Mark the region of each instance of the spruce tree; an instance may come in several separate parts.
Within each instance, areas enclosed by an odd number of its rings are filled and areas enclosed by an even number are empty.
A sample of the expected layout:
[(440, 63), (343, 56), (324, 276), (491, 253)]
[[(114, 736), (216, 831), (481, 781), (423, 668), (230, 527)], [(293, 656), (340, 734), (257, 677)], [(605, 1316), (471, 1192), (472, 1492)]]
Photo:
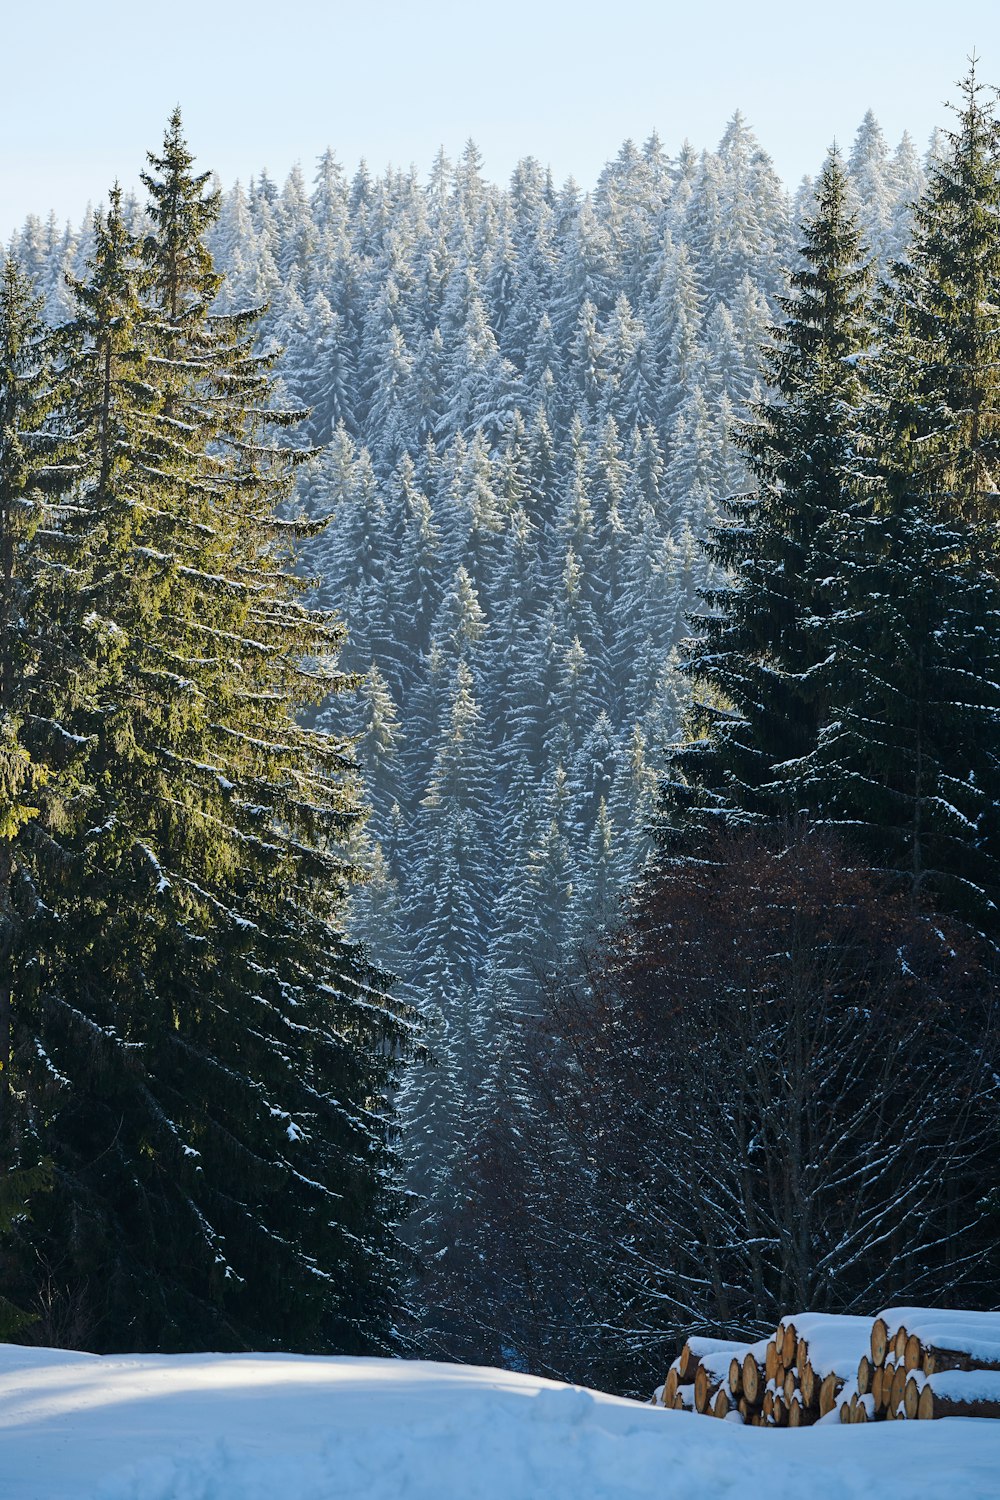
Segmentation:
[(892, 495), (919, 493), (932, 498), (940, 512), (982, 527), (978, 540), (987, 551), (995, 551), (1000, 483), (1000, 236), (996, 233), (1000, 206), (1000, 123), (988, 107), (973, 62), (962, 84), (955, 129), (944, 133), (942, 154), (932, 163), (926, 192), (914, 208), (912, 235), (905, 259), (894, 265), (880, 314), (879, 441), (889, 445), (883, 463)]
[(814, 680), (822, 649), (814, 623), (829, 607), (825, 583), (830, 571), (829, 539), (848, 506), (856, 434), (863, 391), (858, 362), (869, 342), (868, 273), (857, 223), (849, 207), (848, 184), (838, 155), (833, 151), (826, 162), (816, 190), (814, 216), (805, 224), (800, 267), (792, 274), (792, 292), (781, 303), (786, 320), (772, 331), (773, 343), (767, 354), (768, 397), (753, 409), (753, 420), (743, 428), (741, 441), (756, 489), (727, 501), (728, 518), (713, 531), (708, 548), (710, 560), (728, 571), (727, 582), (706, 596), (710, 609), (683, 667), (697, 685), (692, 740), (671, 755), (673, 800), (683, 806), (695, 801), (705, 817), (761, 818), (802, 810), (800, 792), (778, 768), (810, 752), (823, 715)]
[(31, 1156), (31, 1144), (23, 1140), (12, 1090), (12, 1050), (15, 973), (25, 962), (32, 942), (26, 931), (42, 905), (34, 885), (39, 863), (58, 861), (58, 845), (44, 851), (46, 810), (79, 794), (83, 743), (65, 730), (60, 721), (72, 696), (80, 664), (63, 630), (67, 622), (64, 600), (72, 586), (73, 553), (59, 551), (53, 531), (53, 509), (74, 474), (74, 445), (60, 437), (54, 419), (60, 397), (53, 340), (42, 319), (43, 306), (17, 260), (6, 260), (0, 279), (0, 1172)]
[(962, 106), (914, 216), (914, 234), (906, 260), (895, 266), (880, 298), (855, 502), (832, 543), (827, 615), (815, 633), (824, 663), (818, 675), (828, 704), (827, 721), (802, 771), (811, 782), (809, 796), (828, 821), (847, 827), (877, 864), (904, 877), (911, 888), (993, 930), (1000, 887), (1000, 844), (992, 789), (1000, 768), (999, 601), (996, 562), (997, 476), (1000, 463), (1000, 247), (995, 230), (1000, 204), (1000, 126), (988, 111), (973, 66), (962, 85)]
[(350, 1350), (378, 1347), (388, 1328), (395, 1273), (390, 1223), (396, 1213), (384, 1099), (403, 1037), (377, 976), (343, 932), (344, 902), (355, 875), (347, 845), (362, 816), (356, 774), (347, 746), (303, 725), (303, 715), (349, 683), (335, 665), (344, 630), (332, 614), (308, 610), (290, 563), (302, 524), (279, 519), (301, 456), (274, 439), (296, 416), (272, 409), (272, 358), (255, 354), (253, 313), (213, 314), (219, 280), (202, 241), (218, 205), (192, 167), (175, 113), (160, 157), (150, 156), (151, 233), (141, 246), (127, 235), (117, 195), (98, 231), (90, 278), (75, 289), (80, 313), (68, 334), (69, 422), (84, 434), (90, 462), (76, 499), (98, 530), (88, 588), (90, 646), (99, 681), (75, 722), (90, 743), (88, 824), (75, 845), (81, 879), (61, 896), (68, 940), (43, 1001), (27, 999), (18, 1020), (26, 1055), (33, 1030), (63, 1085), (41, 1137), (55, 1164), (57, 1186), (22, 1238), (22, 1251), (72, 1279), (82, 1337), (93, 1347), (289, 1347)]

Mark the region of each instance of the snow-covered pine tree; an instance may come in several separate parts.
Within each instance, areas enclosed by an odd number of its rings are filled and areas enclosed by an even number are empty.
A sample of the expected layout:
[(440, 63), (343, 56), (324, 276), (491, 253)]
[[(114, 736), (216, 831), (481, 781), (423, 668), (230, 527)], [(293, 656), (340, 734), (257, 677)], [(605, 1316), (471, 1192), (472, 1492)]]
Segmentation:
[(772, 816), (803, 810), (795, 783), (779, 769), (813, 749), (822, 715), (814, 681), (823, 650), (814, 621), (828, 609), (829, 541), (846, 509), (863, 388), (857, 360), (869, 345), (868, 276), (860, 234), (848, 202), (846, 177), (838, 156), (831, 152), (817, 185), (814, 214), (806, 224), (801, 267), (792, 277), (792, 292), (782, 302), (786, 320), (774, 330), (774, 346), (767, 356), (770, 398), (757, 405), (741, 439), (757, 490), (727, 502), (728, 518), (713, 531), (708, 555), (728, 573), (727, 581), (706, 596), (710, 606), (683, 667), (697, 685), (690, 740), (672, 752), (668, 802), (700, 809), (694, 821)]
[(827, 820), (847, 826), (876, 863), (903, 876), (913, 890), (993, 929), (1000, 884), (1000, 841), (992, 793), (1000, 765), (1000, 662), (1000, 596), (996, 564), (997, 477), (1000, 472), (1000, 248), (995, 229), (1000, 206), (1000, 125), (989, 111), (973, 65), (962, 85), (962, 105), (914, 215), (914, 239), (880, 299), (865, 435), (867, 460), (847, 522), (833, 533), (826, 623), (816, 630), (827, 719), (804, 771), (813, 781), (810, 795)]

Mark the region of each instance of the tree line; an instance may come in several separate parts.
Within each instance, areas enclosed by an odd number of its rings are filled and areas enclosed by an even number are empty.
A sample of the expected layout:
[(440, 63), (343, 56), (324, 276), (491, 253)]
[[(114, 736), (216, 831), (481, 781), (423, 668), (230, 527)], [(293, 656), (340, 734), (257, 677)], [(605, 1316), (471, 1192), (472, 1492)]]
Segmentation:
[[(657, 782), (689, 692), (675, 654), (690, 611), (718, 568), (700, 547), (725, 495), (747, 485), (746, 461), (730, 434), (761, 393), (760, 345), (774, 317), (812, 186), (788, 193), (747, 122), (735, 113), (715, 150), (668, 153), (657, 138), (622, 145), (588, 193), (525, 158), (505, 186), (491, 183), (471, 142), (454, 163), (439, 155), (425, 182), (413, 172), (346, 172), (328, 151), (309, 182), (299, 169), (277, 184), (265, 172), (224, 192), (205, 241), (225, 279), (216, 304), (221, 310), (266, 304), (258, 334), (285, 347), (279, 374), (284, 401), (311, 411), (300, 430), (325, 451), (299, 474), (299, 499), (311, 518), (334, 512), (334, 522), (302, 542), (301, 569), (315, 580), (314, 602), (340, 612), (350, 628), (341, 664), (365, 676), (359, 693), (334, 696), (315, 721), (356, 741), (371, 813), (367, 826), (369, 881), (351, 897), (351, 923), (417, 1010), (435, 1064), (407, 1069), (398, 1103), (408, 1186), (418, 1202), (406, 1232), (428, 1260), (441, 1248), (439, 1210), (453, 1201), (457, 1171), (507, 1093), (507, 1053), (523, 1016), (540, 1012), (546, 978), (569, 964), (608, 919), (647, 855)], [(879, 260), (900, 253), (925, 163), (906, 136), (891, 150), (871, 113), (861, 123), (846, 161), (851, 197)], [(11, 247), (41, 288), (52, 323), (66, 317), (65, 270), (81, 276), (92, 232), (29, 219)], [(134, 233), (147, 232), (143, 203), (122, 201)]]

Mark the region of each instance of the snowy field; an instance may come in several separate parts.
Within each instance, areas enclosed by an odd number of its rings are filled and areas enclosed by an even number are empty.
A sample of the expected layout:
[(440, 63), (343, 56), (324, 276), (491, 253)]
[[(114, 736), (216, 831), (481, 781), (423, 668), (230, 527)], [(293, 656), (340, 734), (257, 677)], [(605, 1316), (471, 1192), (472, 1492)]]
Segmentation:
[(666, 1500), (678, 1496), (811, 1500), (882, 1495), (1000, 1497), (1000, 1422), (966, 1420), (768, 1432), (676, 1413), (545, 1381), (492, 1370), (425, 1363), (282, 1356), (103, 1357), (0, 1345), (0, 1493), (4, 1500), (298, 1500), (630, 1500)]

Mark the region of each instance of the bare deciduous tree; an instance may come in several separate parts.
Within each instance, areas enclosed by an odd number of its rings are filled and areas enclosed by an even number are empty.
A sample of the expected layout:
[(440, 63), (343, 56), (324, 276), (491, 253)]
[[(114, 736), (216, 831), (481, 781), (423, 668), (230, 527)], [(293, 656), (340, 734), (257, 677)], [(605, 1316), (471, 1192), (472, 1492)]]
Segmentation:
[(787, 1310), (873, 1311), (881, 1304), (911, 1300), (970, 1303), (989, 1296), (987, 1204), (1000, 1142), (1000, 1091), (994, 1071), (998, 1032), (991, 960), (966, 933), (919, 911), (823, 835), (803, 828), (779, 838), (744, 832), (727, 834), (703, 861), (671, 864), (649, 880), (585, 987), (554, 996), (544, 1024), (525, 1038), (516, 1103), (471, 1164), (469, 1197), (456, 1218), (454, 1247), (440, 1269), (443, 1303), (460, 1304), (477, 1353), (642, 1391), (681, 1331), (762, 1332)]

